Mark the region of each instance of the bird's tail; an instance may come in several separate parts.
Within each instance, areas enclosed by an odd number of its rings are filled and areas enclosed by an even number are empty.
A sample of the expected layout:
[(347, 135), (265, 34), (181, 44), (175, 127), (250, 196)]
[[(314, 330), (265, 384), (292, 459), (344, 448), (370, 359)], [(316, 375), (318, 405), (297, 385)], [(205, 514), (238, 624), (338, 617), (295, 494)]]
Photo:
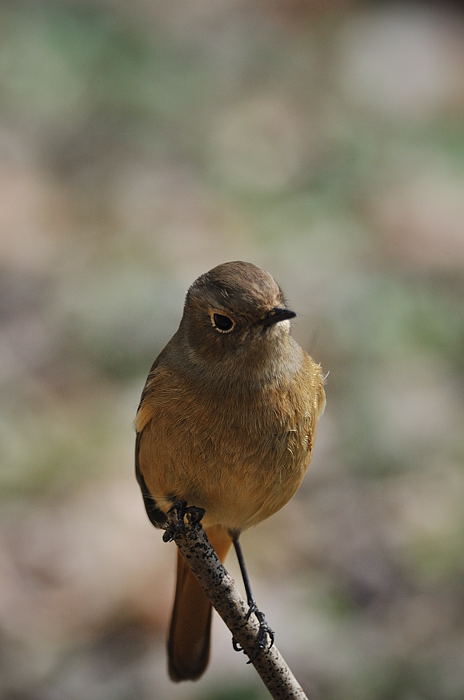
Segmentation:
[[(211, 618), (212, 610), (210, 603), (179, 550), (177, 556), (177, 578), (174, 603), (172, 613), (167, 646), (168, 652), (168, 668), (171, 679), (175, 681), (194, 680), (201, 676), (207, 666), (209, 658)], [(208, 538), (220, 559), (223, 562), (232, 542), (228, 532), (220, 526), (214, 526), (206, 530)]]

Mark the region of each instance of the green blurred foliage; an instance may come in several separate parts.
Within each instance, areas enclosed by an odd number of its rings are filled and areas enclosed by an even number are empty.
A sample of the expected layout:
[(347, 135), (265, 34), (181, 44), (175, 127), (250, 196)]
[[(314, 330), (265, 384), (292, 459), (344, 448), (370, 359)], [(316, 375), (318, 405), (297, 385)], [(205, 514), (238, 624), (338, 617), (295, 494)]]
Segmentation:
[(254, 700), (266, 696), (261, 685), (218, 623), (210, 670), (197, 685), (172, 685), (165, 674), (164, 637), (173, 584), (172, 552), (148, 526), (132, 472), (133, 418), (148, 366), (177, 327), (186, 288), (201, 272), (224, 260), (248, 259), (272, 271), (298, 312), (293, 333), (328, 372), (328, 405), (320, 427), (312, 469), (293, 504), (244, 537), (257, 593), (288, 662), (314, 700), (458, 700), (463, 697), (463, 495), (464, 219), (463, 20), (457, 9), (398, 4), (245, 3), (238, 0), (193, 3), (96, 0), (35, 3), (23, 0), (0, 6), (0, 230), (0, 355), (2, 468), (0, 472), (0, 696), (25, 700), (188, 699)]

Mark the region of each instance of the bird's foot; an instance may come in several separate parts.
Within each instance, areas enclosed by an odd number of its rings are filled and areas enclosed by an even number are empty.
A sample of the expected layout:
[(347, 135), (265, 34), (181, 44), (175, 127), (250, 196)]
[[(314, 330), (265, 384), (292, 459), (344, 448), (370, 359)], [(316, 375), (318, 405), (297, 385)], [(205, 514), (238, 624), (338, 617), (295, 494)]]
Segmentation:
[[(265, 616), (257, 607), (256, 603), (253, 601), (250, 605), (245, 617), (246, 622), (250, 619), (251, 615), (255, 615), (256, 619), (258, 620), (259, 626), (257, 635), (252, 653), (249, 656), (248, 664), (252, 663), (263, 650), (272, 648), (274, 641), (274, 633), (267, 623)], [(238, 652), (244, 650), (234, 637), (232, 640), (233, 649)]]
[(256, 605), (249, 607), (254, 609), (248, 614), (255, 614), (259, 624), (258, 633), (256, 638), (254, 650), (247, 663), (249, 664), (253, 662), (260, 652), (266, 649), (271, 649), (274, 643), (274, 633), (268, 624), (263, 613), (256, 608)]
[(187, 525), (191, 527), (199, 526), (206, 510), (196, 506), (188, 506), (186, 500), (177, 500), (169, 510), (167, 514), (167, 525), (163, 537), (163, 542), (168, 542), (174, 540), (177, 534), (183, 531)]

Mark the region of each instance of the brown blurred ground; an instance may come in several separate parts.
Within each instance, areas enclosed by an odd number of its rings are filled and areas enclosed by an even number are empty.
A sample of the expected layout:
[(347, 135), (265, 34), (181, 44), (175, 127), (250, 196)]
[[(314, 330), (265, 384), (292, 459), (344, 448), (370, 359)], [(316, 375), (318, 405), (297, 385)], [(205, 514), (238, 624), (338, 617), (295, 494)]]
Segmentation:
[(456, 9), (403, 4), (217, 2), (47, 2), (4, 2), (0, 9), (0, 248), (1, 380), (0, 697), (10, 700), (255, 700), (266, 697), (252, 669), (232, 650), (228, 631), (217, 621), (211, 669), (198, 684), (171, 685), (165, 674), (164, 638), (172, 592), (174, 553), (148, 525), (132, 472), (132, 419), (149, 364), (178, 324), (185, 290), (195, 276), (224, 260), (248, 259), (272, 271), (298, 313), (293, 333), (329, 371), (327, 411), (322, 422), (312, 469), (295, 501), (274, 518), (243, 537), (258, 598), (276, 632), (279, 646), (314, 700), (462, 700), (464, 696), (463, 472), (464, 28)]

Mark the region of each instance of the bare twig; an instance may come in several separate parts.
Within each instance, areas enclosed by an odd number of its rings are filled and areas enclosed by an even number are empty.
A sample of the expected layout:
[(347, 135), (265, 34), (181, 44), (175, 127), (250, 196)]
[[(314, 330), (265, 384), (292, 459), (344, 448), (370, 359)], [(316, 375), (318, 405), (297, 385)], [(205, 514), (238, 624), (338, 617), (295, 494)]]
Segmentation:
[(178, 522), (173, 538), (212, 604), (222, 618), (235, 639), (249, 657), (253, 665), (273, 698), (277, 700), (309, 700), (275, 645), (269, 649), (261, 650), (256, 656), (255, 651), (258, 623), (252, 616), (246, 621), (247, 604), (237, 591), (233, 580), (220, 561), (201, 526), (186, 524), (181, 527)]

